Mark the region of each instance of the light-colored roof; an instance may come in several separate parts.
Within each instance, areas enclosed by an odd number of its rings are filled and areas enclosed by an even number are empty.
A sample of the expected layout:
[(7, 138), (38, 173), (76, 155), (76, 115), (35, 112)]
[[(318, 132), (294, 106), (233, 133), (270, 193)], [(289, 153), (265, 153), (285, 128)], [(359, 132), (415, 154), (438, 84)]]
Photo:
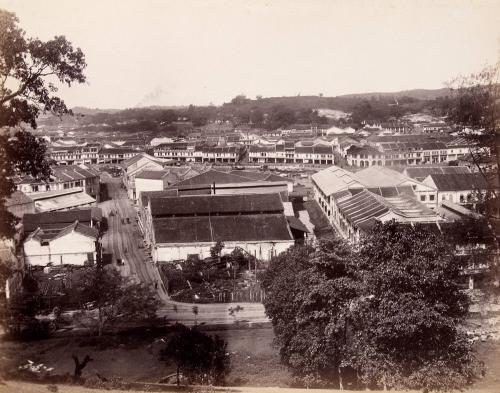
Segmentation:
[(366, 187), (392, 187), (397, 186), (403, 183), (408, 181), (415, 182), (415, 180), (407, 177), (396, 171), (383, 166), (371, 166), (360, 171), (355, 174), (355, 178)]
[(355, 177), (354, 173), (348, 171), (336, 166), (332, 166), (316, 173), (312, 175), (312, 178), (315, 183), (322, 191), (326, 196), (351, 188), (362, 188), (363, 186)]
[(51, 198), (44, 199), (35, 201), (35, 207), (37, 211), (42, 212), (55, 211), (69, 209), (87, 205), (92, 204), (97, 201), (89, 195), (84, 192), (78, 192), (76, 193), (62, 195)]

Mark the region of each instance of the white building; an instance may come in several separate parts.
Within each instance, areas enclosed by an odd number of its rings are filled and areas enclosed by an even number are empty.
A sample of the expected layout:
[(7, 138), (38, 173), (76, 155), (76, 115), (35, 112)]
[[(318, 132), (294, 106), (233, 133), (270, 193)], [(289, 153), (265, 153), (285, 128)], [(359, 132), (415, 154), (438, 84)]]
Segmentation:
[(138, 200), (141, 196), (141, 192), (148, 191), (162, 191), (167, 188), (168, 184), (167, 178), (169, 174), (169, 170), (143, 170), (135, 176), (135, 185), (134, 200)]
[(23, 249), (26, 263), (32, 266), (61, 265), (65, 264), (81, 266), (88, 264), (93, 264), (96, 260), (96, 246), (98, 239), (98, 230), (79, 223), (75, 222), (57, 231), (46, 229), (38, 228), (30, 234), (24, 242)]

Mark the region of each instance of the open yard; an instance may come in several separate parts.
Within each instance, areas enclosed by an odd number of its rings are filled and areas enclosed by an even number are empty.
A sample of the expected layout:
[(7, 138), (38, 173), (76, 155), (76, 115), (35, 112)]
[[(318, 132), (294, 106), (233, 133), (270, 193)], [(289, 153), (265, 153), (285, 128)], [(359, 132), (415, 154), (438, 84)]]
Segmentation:
[[(94, 360), (83, 370), (83, 377), (89, 377), (98, 374), (105, 377), (119, 377), (127, 381), (158, 382), (161, 378), (174, 372), (174, 367), (158, 360), (158, 353), (165, 344), (161, 340), (162, 332), (143, 332), (145, 333), (125, 336), (105, 336), (102, 340), (86, 337), (73, 337), (53, 338), (36, 342), (17, 343), (8, 341), (0, 341), (0, 362), (2, 371), (13, 369), (30, 361), (43, 363), (48, 367), (54, 367), (52, 374), (73, 374), (74, 365), (71, 355), (77, 353), (81, 359), (88, 354)], [(232, 371), (226, 381), (231, 385), (266, 386), (288, 386), (289, 372), (280, 364), (277, 350), (272, 346), (273, 333), (271, 328), (258, 328), (254, 329), (210, 331), (210, 334), (218, 334), (228, 342), (228, 350), (231, 354)]]
[[(142, 382), (157, 382), (162, 378), (174, 372), (174, 367), (158, 360), (158, 354), (163, 345), (161, 332), (146, 331), (139, 334), (116, 336), (107, 336), (100, 340), (84, 336), (55, 338), (34, 342), (19, 343), (4, 341), (0, 342), (0, 363), (2, 371), (16, 368), (29, 360), (43, 363), (47, 366), (55, 368), (52, 374), (72, 374), (74, 365), (70, 355), (78, 354), (80, 358), (88, 354), (94, 359), (83, 371), (83, 377), (90, 377), (98, 374), (107, 378), (118, 377), (125, 381)], [(249, 329), (213, 330), (209, 334), (218, 334), (228, 342), (228, 350), (231, 355), (232, 370), (227, 380), (229, 386), (274, 386), (285, 387), (290, 386), (290, 373), (279, 362), (278, 350), (273, 345), (273, 333), (270, 327)], [(500, 388), (500, 342), (496, 341), (479, 342), (477, 344), (479, 358), (485, 362), (487, 369), (486, 377), (476, 384), (475, 388), (494, 391)]]

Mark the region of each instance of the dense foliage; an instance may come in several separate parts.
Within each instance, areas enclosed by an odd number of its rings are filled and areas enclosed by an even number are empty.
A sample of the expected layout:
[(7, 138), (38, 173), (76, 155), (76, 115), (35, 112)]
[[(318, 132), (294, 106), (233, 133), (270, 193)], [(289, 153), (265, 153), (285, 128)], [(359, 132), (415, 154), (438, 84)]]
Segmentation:
[(174, 333), (169, 339), (165, 348), (160, 351), (160, 359), (168, 362), (172, 361), (176, 364), (177, 380), (178, 385), (180, 381), (180, 375), (190, 383), (223, 385), (225, 377), (230, 372), (230, 358), (227, 352), (227, 345), (225, 341), (217, 336), (213, 337), (202, 332), (195, 326), (191, 328), (177, 323), (174, 327)]
[(63, 101), (53, 93), (57, 92), (55, 81), (69, 85), (74, 82), (82, 83), (86, 81), (83, 71), (86, 65), (82, 51), (73, 47), (62, 35), (45, 42), (35, 38), (27, 38), (24, 31), (18, 26), (18, 20), (14, 14), (0, 9), (0, 129), (8, 130), (12, 128), (12, 133), (4, 132), (0, 137), (0, 237), (10, 237), (14, 234), (15, 218), (5, 209), (5, 200), (14, 192), (14, 185), (11, 178), (15, 174), (21, 172), (40, 178), (46, 178), (50, 173), (49, 165), (45, 160), (46, 147), (42, 140), (36, 138), (28, 132), (19, 130), (18, 126), (23, 123), (29, 124), (32, 128), (36, 128), (38, 115), (49, 112), (59, 116), (70, 113)]
[(476, 365), (470, 346), (460, 325), (467, 312), (468, 298), (458, 289), (459, 265), (445, 240), (422, 227), (403, 226), (392, 222), (377, 225), (354, 252), (343, 241), (336, 239), (321, 239), (317, 247), (296, 247), (274, 259), (265, 277), (264, 285), (268, 293), (265, 303), (266, 311), (273, 323), (282, 360), (292, 371), (298, 383), (308, 386), (418, 388), (424, 387), (443, 390), (462, 387), (471, 382), (476, 374)]
[[(85, 320), (90, 320), (97, 330), (100, 337), (105, 328), (119, 321), (124, 322), (145, 319), (155, 319), (159, 302), (153, 289), (143, 284), (136, 283), (123, 276), (112, 266), (102, 267), (98, 266), (81, 270), (80, 274), (75, 274), (73, 288), (69, 294), (80, 302)], [(92, 313), (97, 313), (96, 318), (92, 318)]]

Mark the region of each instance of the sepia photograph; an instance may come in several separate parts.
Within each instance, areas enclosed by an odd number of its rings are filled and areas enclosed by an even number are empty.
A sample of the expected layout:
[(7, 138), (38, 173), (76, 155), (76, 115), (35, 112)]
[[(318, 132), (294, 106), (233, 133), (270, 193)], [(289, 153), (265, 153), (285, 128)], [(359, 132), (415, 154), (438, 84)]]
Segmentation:
[(463, 392), (499, 393), (500, 383), (500, 0), (0, 0), (0, 393), (185, 392), (214, 393), (392, 392), (397, 393)]

